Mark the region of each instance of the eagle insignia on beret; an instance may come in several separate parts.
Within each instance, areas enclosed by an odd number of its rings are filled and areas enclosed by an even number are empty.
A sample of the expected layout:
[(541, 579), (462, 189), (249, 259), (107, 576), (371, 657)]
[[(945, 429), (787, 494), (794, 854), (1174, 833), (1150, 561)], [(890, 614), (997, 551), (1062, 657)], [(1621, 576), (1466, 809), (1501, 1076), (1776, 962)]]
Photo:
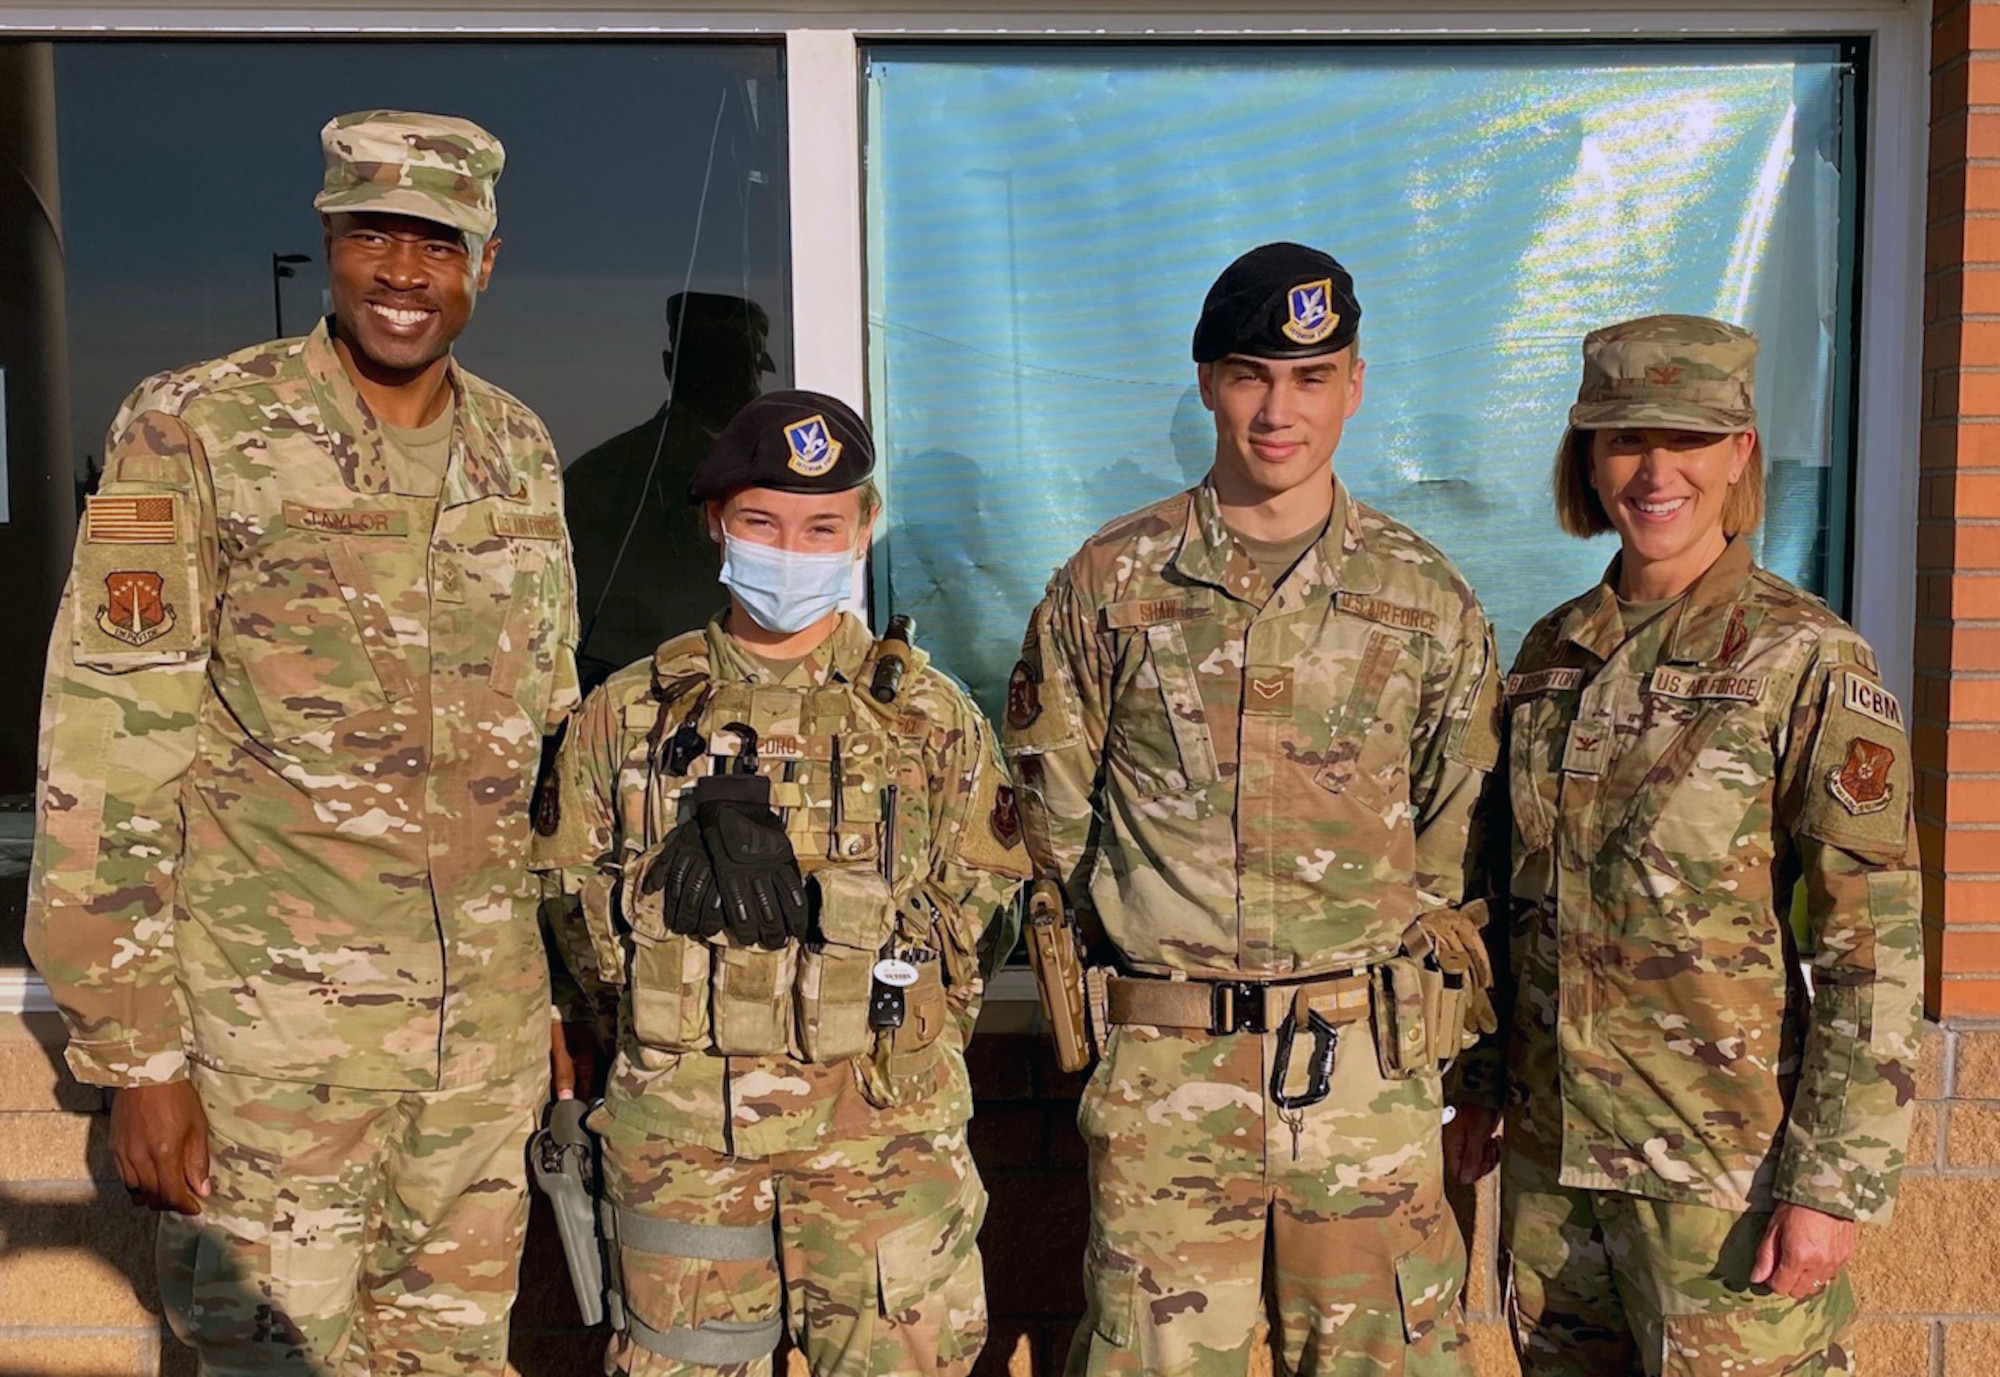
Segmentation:
[(824, 417), (817, 414), (785, 426), (783, 431), (790, 453), (787, 465), (791, 470), (805, 477), (818, 477), (833, 469), (843, 447), (831, 435)]
[(1301, 345), (1315, 345), (1329, 338), (1339, 326), (1342, 317), (1331, 309), (1332, 281), (1328, 278), (1293, 286), (1287, 293), (1288, 320), (1280, 328), (1286, 337)]

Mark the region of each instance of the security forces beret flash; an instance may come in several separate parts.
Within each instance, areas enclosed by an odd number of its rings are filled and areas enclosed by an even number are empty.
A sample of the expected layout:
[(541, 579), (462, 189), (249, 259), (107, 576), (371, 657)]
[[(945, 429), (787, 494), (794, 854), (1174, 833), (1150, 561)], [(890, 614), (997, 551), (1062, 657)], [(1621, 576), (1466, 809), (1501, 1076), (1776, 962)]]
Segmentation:
[(792, 492), (833, 493), (856, 488), (868, 479), (874, 467), (874, 445), (865, 424), (847, 405), (828, 395), (802, 390), (784, 390), (760, 395), (741, 408), (722, 430), (695, 471), (687, 489), (691, 504), (719, 498), (742, 487), (760, 487)]
[(1355, 339), (1361, 312), (1350, 275), (1332, 256), (1298, 243), (1278, 242), (1254, 248), (1229, 265), (1210, 288), (1193, 334), (1192, 355), (1196, 363), (1210, 363), (1232, 354), (1275, 359), (1305, 358), (1339, 351)]

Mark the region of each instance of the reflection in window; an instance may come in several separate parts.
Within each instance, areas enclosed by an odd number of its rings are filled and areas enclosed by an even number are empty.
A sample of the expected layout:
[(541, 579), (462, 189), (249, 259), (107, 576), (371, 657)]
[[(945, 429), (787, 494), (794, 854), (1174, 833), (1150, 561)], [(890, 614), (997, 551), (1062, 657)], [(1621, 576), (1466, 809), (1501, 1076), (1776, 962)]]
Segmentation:
[[(320, 228), (310, 202), (320, 178), (317, 130), (332, 114), (379, 105), (463, 114), (494, 131), (509, 150), (499, 195), (502, 248), (492, 283), (457, 350), (470, 368), (520, 396), (545, 419), (572, 474), (582, 618), (596, 621), (583, 652), (599, 675), (650, 652), (662, 638), (700, 622), (721, 603), (713, 561), (684, 502), (685, 470), (727, 406), (791, 378), (784, 108), (777, 44), (71, 43), (58, 46), (58, 127), (68, 259), (72, 426), (80, 476), (90, 470), (118, 400), (145, 375), (235, 350), (283, 332), (304, 333), (322, 309)], [(200, 157), (189, 156), (188, 128), (201, 128)], [(274, 263), (272, 255), (309, 254), (309, 264)]]
[(1260, 242), (1291, 238), (1331, 250), (1357, 277), (1368, 392), (1335, 461), (1349, 487), (1442, 545), (1480, 592), (1508, 656), (1533, 618), (1597, 579), (1613, 545), (1562, 538), (1554, 521), (1547, 476), (1577, 380), (1581, 334), (1619, 318), (1664, 310), (1716, 315), (1757, 329), (1766, 344), (1759, 379), (1771, 489), (1760, 557), (1780, 573), (1839, 598), (1844, 578), (1848, 246), (1853, 182), (1839, 138), (1849, 68), (1834, 47), (1377, 46), (1249, 48), (876, 47), (869, 59), (872, 395), (889, 477), (888, 595), (895, 610), (917, 613), (930, 649), (993, 709), (1046, 573), (1107, 518), (1199, 481), (1213, 456), (1213, 427), (1198, 398), (1187, 345), (1206, 285), (1233, 256)]
[[(60, 213), (69, 374), (68, 424), (79, 491), (95, 479), (105, 433), (120, 400), (144, 377), (310, 328), (324, 308), (322, 231), (310, 202), (321, 181), (318, 129), (334, 114), (378, 106), (462, 114), (493, 130), (509, 150), (499, 194), (501, 250), (493, 280), (457, 350), (468, 367), (524, 398), (546, 421), (574, 473), (580, 503), (573, 526), (585, 619), (602, 606), (601, 629), (582, 650), (600, 673), (647, 654), (659, 640), (699, 622), (721, 602), (713, 561), (684, 502), (685, 468), (728, 406), (791, 377), (784, 109), (778, 44), (584, 44), (73, 41), (54, 44), (53, 141), (59, 151), (59, 196), (5, 202), (5, 213)], [(28, 767), (0, 783), (0, 966), (19, 965), (30, 818)], [(72, 529), (15, 522), (15, 559), (64, 563)], [(5, 728), (18, 736), (12, 756), (33, 765), (33, 718), (27, 706)]]

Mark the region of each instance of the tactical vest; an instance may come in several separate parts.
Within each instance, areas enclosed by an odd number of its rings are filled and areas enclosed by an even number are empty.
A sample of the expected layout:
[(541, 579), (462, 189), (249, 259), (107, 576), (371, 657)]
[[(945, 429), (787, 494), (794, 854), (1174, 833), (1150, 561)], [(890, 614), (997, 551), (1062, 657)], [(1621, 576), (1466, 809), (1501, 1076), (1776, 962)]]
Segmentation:
[[(628, 971), (631, 1031), (642, 1047), (668, 1053), (705, 1052), (835, 1063), (872, 1053), (861, 1079), (882, 1093), (933, 1047), (948, 1015), (946, 987), (968, 969), (971, 954), (952, 951), (946, 901), (929, 884), (932, 825), (922, 748), (935, 723), (898, 701), (875, 703), (860, 681), (804, 688), (712, 681), (697, 664), (694, 672), (657, 682), (652, 698), (625, 708), (626, 758), (618, 782), (623, 841), (614, 912), (629, 947), (613, 931), (592, 934), (619, 945), (610, 968)], [(643, 879), (669, 833), (692, 816), (693, 785), (706, 775), (753, 770), (768, 779), (816, 911), (809, 939), (774, 951), (735, 943), (725, 932), (707, 940), (667, 930), (662, 892), (647, 893)], [(926, 659), (914, 651), (904, 682), (914, 682)]]

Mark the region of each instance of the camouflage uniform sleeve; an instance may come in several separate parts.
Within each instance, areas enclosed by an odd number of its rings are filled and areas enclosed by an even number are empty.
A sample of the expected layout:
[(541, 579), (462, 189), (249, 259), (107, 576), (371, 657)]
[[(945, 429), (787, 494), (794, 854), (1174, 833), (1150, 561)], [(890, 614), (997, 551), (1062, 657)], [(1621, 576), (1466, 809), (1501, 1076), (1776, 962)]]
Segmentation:
[(1087, 914), (1089, 862), (1094, 830), (1093, 802), (1107, 730), (1111, 667), (1104, 665), (1094, 623), (1065, 572), (1057, 574), (1031, 618), (1019, 660), (1009, 679), (1004, 735), (1006, 752), (1013, 765), (1022, 828), (1035, 873), (1060, 884), (1073, 911)]
[(1013, 949), (1019, 931), (1018, 894), (1031, 869), (1022, 841), (1017, 802), (990, 725), (970, 702), (962, 699), (962, 720), (932, 778), (931, 809), (936, 825), (931, 848), (928, 893), (948, 931), (940, 933), (955, 971), (951, 998), (962, 1036), (969, 1039), (983, 999), (985, 983)]
[(596, 689), (569, 721), (551, 765), (530, 854), (530, 865), (543, 879), (542, 917), (547, 939), (572, 979), (555, 981), (555, 1000), (564, 1018), (583, 1017), (623, 981), (623, 970), (609, 970), (609, 941), (594, 940), (592, 934), (610, 935), (620, 847), (616, 781), (623, 759), (622, 712), (608, 685)]
[(198, 441), (177, 417), (149, 407), (144, 389), (126, 402), (107, 439), (105, 481), (86, 512), (49, 644), (41, 712), (36, 835), (25, 934), (30, 955), (57, 1000), (69, 1032), (66, 1060), (80, 1080), (111, 1086), (155, 1084), (184, 1078), (186, 1011), (178, 982), (173, 937), (177, 879), (185, 840), (179, 793), (194, 756), (221, 576), (209, 472)]
[(1440, 647), (1437, 662), (1427, 671), (1422, 715), (1413, 732), (1410, 787), (1416, 837), (1414, 879), (1430, 907), (1456, 907), (1477, 895), (1480, 882), (1474, 812), (1485, 779), (1497, 760), (1499, 745), (1499, 689), (1493, 637), (1477, 604), (1470, 603), (1452, 644)]
[(1844, 1218), (1886, 1220), (1900, 1178), (1908, 1137), (1921, 1023), (1922, 955), (1920, 871), (1911, 816), (1911, 768), (1900, 707), (1879, 681), (1870, 652), (1848, 632), (1824, 641), (1794, 703), (1778, 780), (1778, 820), (1792, 835), (1803, 880), (1814, 993), (1796, 1090), (1784, 1134), (1774, 1189), (1777, 1197)]
[[(565, 524), (557, 573), (555, 614), (557, 619), (554, 674), (547, 721), (543, 726), (544, 733), (553, 732), (578, 705), (581, 697), (577, 661), (577, 653), (581, 632), (573, 544), (568, 528)], [(552, 446), (548, 452), (549, 462), (556, 467), (556, 481), (560, 492), (560, 466)]]
[[(1499, 755), (1500, 710), (1497, 653), (1490, 628), (1479, 606), (1469, 600), (1453, 645), (1443, 647), (1425, 685), (1424, 715), (1412, 744), (1411, 791), (1416, 839), (1414, 878), (1429, 907), (1458, 907), (1484, 897), (1487, 883), (1481, 853), (1488, 823), (1483, 811), (1482, 791)], [(1454, 1068), (1453, 1103), (1498, 1105), (1505, 1085), (1502, 1047), (1491, 1034), (1460, 1057)], [(1486, 935), (1490, 945), (1494, 927), (1490, 919)]]

